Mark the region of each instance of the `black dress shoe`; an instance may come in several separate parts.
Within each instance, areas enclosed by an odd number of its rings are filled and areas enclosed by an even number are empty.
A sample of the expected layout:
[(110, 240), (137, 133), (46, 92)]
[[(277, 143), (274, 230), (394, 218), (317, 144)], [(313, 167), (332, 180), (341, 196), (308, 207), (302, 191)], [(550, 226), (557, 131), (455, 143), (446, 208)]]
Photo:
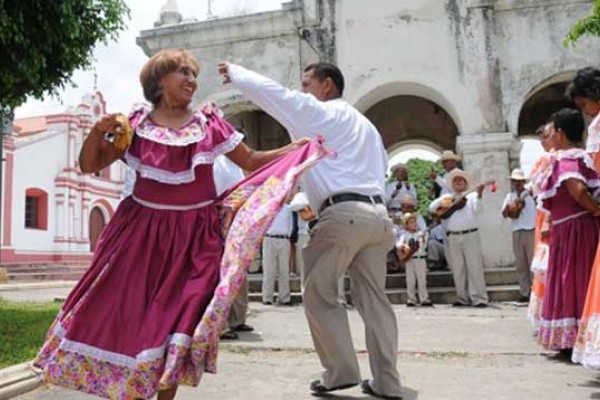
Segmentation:
[(480, 303), (475, 305), (474, 306), (474, 307), (479, 308), (487, 308), (489, 305), (486, 303)]
[(421, 302), (421, 307), (432, 307), (434, 306), (432, 302), (430, 301), (426, 301), (422, 303)]
[(416, 304), (412, 302), (407, 302), (406, 305), (406, 307), (416, 307)]
[(250, 332), (254, 331), (254, 328), (251, 326), (244, 323), (242, 324), (241, 324), (231, 328), (232, 331), (237, 332)]
[(310, 390), (315, 393), (325, 393), (333, 391), (341, 390), (350, 388), (358, 385), (358, 383), (352, 383), (339, 385), (331, 388), (328, 388), (323, 385), (322, 386), (321, 380), (316, 380), (311, 382), (310, 386)]
[(456, 301), (451, 305), (454, 307), (467, 307), (470, 305), (460, 302), (461, 301)]
[(281, 306), (293, 306), (293, 302), (291, 301), (286, 302), (280, 303)]
[(517, 301), (517, 302), (522, 303), (528, 303), (530, 300), (529, 296), (520, 296)]
[(387, 400), (402, 400), (402, 396), (390, 396), (376, 393), (372, 388), (370, 383), (369, 380), (364, 380), (361, 384), (361, 388), (362, 392), (371, 396), (376, 397)]
[(223, 340), (235, 340), (239, 339), (239, 335), (231, 330), (229, 330), (220, 335), (220, 339)]
[(271, 301), (263, 301), (262, 304), (265, 305), (273, 305), (273, 302)]

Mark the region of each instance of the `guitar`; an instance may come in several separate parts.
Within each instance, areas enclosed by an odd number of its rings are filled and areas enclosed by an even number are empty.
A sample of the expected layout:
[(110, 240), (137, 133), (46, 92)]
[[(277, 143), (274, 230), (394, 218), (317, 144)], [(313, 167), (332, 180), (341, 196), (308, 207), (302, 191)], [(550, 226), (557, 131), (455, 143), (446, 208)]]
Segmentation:
[(525, 200), (529, 193), (527, 190), (524, 190), (521, 195), (518, 196), (513, 202), (509, 203), (506, 207), (506, 212), (508, 217), (512, 219), (518, 219), (522, 211), (525, 207)]
[(432, 212), (436, 215), (441, 218), (449, 211), (453, 208), (460, 208), (464, 207), (464, 204), (460, 205), (460, 203), (464, 201), (469, 194), (476, 192), (480, 185), (489, 186), (492, 193), (496, 191), (496, 185), (495, 180), (488, 180), (483, 183), (474, 187), (474, 188), (460, 194), (449, 194), (442, 196), (441, 201), (437, 208)]

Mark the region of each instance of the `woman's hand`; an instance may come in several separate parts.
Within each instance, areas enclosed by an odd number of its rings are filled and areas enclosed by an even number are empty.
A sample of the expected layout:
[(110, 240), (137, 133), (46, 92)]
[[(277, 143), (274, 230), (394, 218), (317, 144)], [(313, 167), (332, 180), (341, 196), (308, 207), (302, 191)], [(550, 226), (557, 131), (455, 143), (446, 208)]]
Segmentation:
[(106, 133), (110, 133), (116, 135), (120, 135), (124, 133), (124, 129), (117, 120), (117, 114), (111, 114), (103, 117), (95, 123), (84, 142), (80, 152), (79, 162), (82, 172), (89, 173), (95, 173), (106, 167), (118, 159), (123, 157), (124, 151), (115, 147), (113, 143), (108, 142), (105, 138)]

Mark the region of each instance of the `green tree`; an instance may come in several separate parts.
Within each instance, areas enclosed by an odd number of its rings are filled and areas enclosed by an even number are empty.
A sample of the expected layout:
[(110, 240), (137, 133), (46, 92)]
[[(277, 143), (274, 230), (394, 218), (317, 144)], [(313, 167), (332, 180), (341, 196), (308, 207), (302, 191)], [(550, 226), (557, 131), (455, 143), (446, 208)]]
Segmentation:
[(60, 88), (71, 82), (71, 75), (75, 69), (89, 67), (92, 61), (92, 52), (95, 45), (100, 42), (105, 43), (110, 39), (116, 39), (117, 33), (125, 27), (125, 18), (130, 13), (123, 0), (0, 0), (0, 104), (11, 109), (21, 105), (28, 95), (39, 99), (46, 94), (56, 94)]
[(574, 45), (583, 35), (600, 36), (600, 0), (595, 0), (592, 12), (590, 15), (578, 21), (571, 29), (568, 33), (564, 42), (565, 46)]

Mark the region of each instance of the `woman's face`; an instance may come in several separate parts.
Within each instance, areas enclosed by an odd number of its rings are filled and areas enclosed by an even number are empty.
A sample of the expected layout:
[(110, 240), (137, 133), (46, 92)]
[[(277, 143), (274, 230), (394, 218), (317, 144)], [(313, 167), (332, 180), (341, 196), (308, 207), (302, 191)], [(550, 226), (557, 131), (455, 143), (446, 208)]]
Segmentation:
[(546, 124), (546, 125), (543, 130), (539, 136), (540, 140), (540, 142), (545, 152), (548, 152), (554, 147), (551, 141), (551, 132), (552, 124)]
[(163, 101), (170, 105), (174, 105), (187, 106), (192, 101), (194, 94), (197, 89), (196, 72), (195, 68), (191, 64), (183, 63), (178, 69), (165, 75), (161, 80), (162, 96)]
[(581, 96), (575, 97), (575, 102), (578, 108), (584, 113), (592, 117), (596, 117), (600, 112), (600, 101), (594, 100), (590, 98)]

